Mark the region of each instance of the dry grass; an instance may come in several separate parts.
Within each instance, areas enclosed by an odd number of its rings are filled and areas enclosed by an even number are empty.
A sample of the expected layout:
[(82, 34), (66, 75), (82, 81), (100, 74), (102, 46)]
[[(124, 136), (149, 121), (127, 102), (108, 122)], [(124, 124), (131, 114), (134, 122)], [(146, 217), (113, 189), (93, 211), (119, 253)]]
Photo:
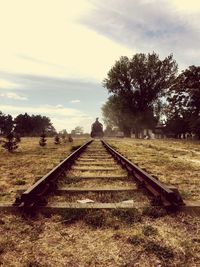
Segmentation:
[(16, 190), (22, 188), (26, 188), (33, 184), (37, 178), (42, 176), (55, 166), (70, 153), (70, 150), (73, 145), (81, 145), (86, 141), (82, 139), (75, 139), (73, 144), (69, 143), (57, 145), (54, 144), (53, 138), (48, 138), (46, 147), (40, 147), (38, 143), (39, 138), (22, 138), (22, 140), (17, 151), (13, 153), (9, 153), (0, 147), (0, 201), (11, 201), (14, 199)]
[(49, 202), (54, 202), (52, 203), (59, 202), (63, 202), (61, 203), (68, 202), (73, 202), (77, 203), (78, 200), (90, 199), (97, 203), (113, 203), (120, 202), (128, 200), (133, 200), (136, 206), (137, 206), (142, 203), (142, 205), (149, 205), (149, 200), (147, 196), (138, 191), (133, 193), (131, 192), (109, 192), (103, 193), (94, 192), (82, 193), (69, 193), (64, 196), (53, 196), (49, 198)]
[(164, 183), (177, 186), (184, 199), (189, 200), (200, 200), (200, 142), (195, 141), (163, 140), (153, 140), (119, 139), (111, 139), (109, 143), (132, 161), (151, 174), (158, 177)]
[[(161, 210), (147, 208), (142, 211), (135, 208), (130, 211), (125, 210), (80, 212), (76, 210), (66, 213), (62, 216), (56, 215), (46, 217), (40, 214), (33, 219), (18, 215), (1, 214), (0, 219), (0, 267), (85, 267), (94, 266), (131, 267), (135, 266), (144, 267), (195, 267), (200, 266), (200, 246), (199, 229), (200, 219), (182, 214), (182, 213), (171, 215)], [(59, 159), (64, 158), (69, 152), (70, 148), (68, 144), (54, 147), (53, 143), (49, 144), (44, 150), (37, 146), (38, 139), (24, 139), (19, 151), (11, 155), (1, 150), (0, 185), (7, 192), (10, 199), (10, 192), (22, 186), (26, 187), (32, 183), (37, 175), (45, 174), (49, 165), (58, 163)], [(171, 146), (169, 141), (156, 140), (152, 142), (145, 140), (130, 140), (126, 139), (121, 141), (112, 140), (112, 144), (133, 160), (136, 161), (146, 169), (151, 166), (151, 172), (158, 175), (163, 173), (163, 165), (169, 168), (172, 155), (181, 159), (184, 153), (194, 153), (194, 159), (198, 160), (199, 155), (195, 144), (184, 144), (184, 142), (174, 142)], [(93, 186), (103, 187), (128, 186), (132, 185), (131, 181), (127, 178), (120, 180), (104, 180), (96, 179), (80, 181), (77, 177), (77, 183), (71, 183), (65, 177), (61, 185), (86, 187)], [(84, 174), (74, 170), (67, 174), (76, 177)], [(125, 170), (119, 170), (114, 174), (127, 176)], [(180, 163), (179, 172), (184, 173), (187, 168), (182, 164), (183, 171)], [(174, 150), (179, 143), (178, 153), (182, 156), (177, 155)], [(155, 159), (154, 166), (151, 160), (152, 154)], [(169, 169), (163, 179), (168, 179)], [(192, 174), (195, 167), (189, 165)], [(83, 140), (75, 142), (78, 146)], [(194, 179), (194, 172), (189, 178)], [(174, 175), (174, 182), (179, 179)], [(17, 185), (22, 183), (24, 180), (26, 185)], [(101, 171), (94, 174), (102, 175)], [(162, 154), (157, 155), (158, 151)], [(166, 157), (160, 156), (166, 154)], [(124, 198), (123, 194), (120, 199)]]
[(200, 239), (197, 238), (199, 221), (191, 217), (180, 214), (175, 217), (169, 215), (159, 218), (153, 220), (147, 217), (142, 217), (136, 212), (131, 216), (132, 221), (129, 224), (129, 217), (120, 217), (127, 214), (117, 214), (110, 216), (107, 212), (101, 213), (89, 213), (84, 221), (80, 215), (78, 220), (68, 221), (66, 217), (55, 216), (48, 218), (40, 216), (36, 219), (25, 219), (21, 217), (12, 215), (2, 215), (0, 227), (0, 264), (5, 267), (12, 266), (18, 267), (33, 266), (53, 267), (80, 266), (131, 266), (150, 267), (165, 266), (169, 267), (182, 266), (193, 267), (198, 266), (200, 260), (199, 256), (200, 250), (199, 245)]
[(64, 179), (60, 181), (59, 185), (61, 186), (59, 187), (75, 187), (86, 188), (90, 187), (92, 188), (97, 187), (108, 188), (113, 187), (111, 188), (124, 187), (130, 187), (137, 188), (135, 184), (129, 179), (128, 178), (118, 179), (87, 179), (85, 180), (76, 178), (74, 179), (64, 178)]

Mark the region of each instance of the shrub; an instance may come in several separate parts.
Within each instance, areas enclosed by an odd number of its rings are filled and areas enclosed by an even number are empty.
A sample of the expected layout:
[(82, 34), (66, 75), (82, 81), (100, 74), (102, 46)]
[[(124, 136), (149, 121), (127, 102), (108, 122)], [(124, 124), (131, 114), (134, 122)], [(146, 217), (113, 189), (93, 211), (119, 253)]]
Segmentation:
[(139, 235), (136, 235), (128, 237), (127, 241), (129, 241), (127, 242), (133, 245), (138, 245), (145, 242), (144, 241), (141, 237), (137, 236)]
[(73, 137), (72, 139), (71, 135), (68, 136), (68, 141), (71, 142), (73, 142)]
[(124, 221), (129, 224), (136, 223), (136, 222), (140, 222), (142, 217), (140, 211), (135, 208), (131, 208), (133, 209), (117, 209), (113, 211), (113, 215), (114, 215), (120, 219), (120, 220)]
[(154, 241), (150, 241), (146, 244), (145, 245), (145, 251), (149, 252), (147, 253), (152, 253), (158, 257), (159, 259), (166, 260), (170, 260), (174, 258), (174, 253), (172, 248), (171, 247), (163, 246), (159, 244)]
[(15, 184), (18, 185), (25, 185), (26, 183), (26, 181), (22, 179), (17, 179), (19, 180), (16, 180)]
[(104, 213), (100, 210), (93, 210), (89, 211), (85, 218), (85, 221), (86, 223), (94, 228), (99, 228), (103, 226), (106, 222), (106, 218)]
[(143, 234), (146, 236), (157, 235), (158, 234), (158, 230), (150, 225), (146, 225), (148, 226), (144, 226), (143, 229)]
[(69, 224), (76, 222), (76, 221), (84, 218), (86, 211), (81, 209), (71, 209), (66, 211), (64, 212), (66, 213), (62, 214), (62, 219), (64, 223)]
[(46, 141), (47, 141), (45, 133), (43, 132), (40, 137), (39, 144), (39, 145), (43, 147), (46, 146)]
[(57, 134), (54, 139), (54, 144), (58, 145), (59, 143), (60, 145), (60, 138)]
[(8, 152), (12, 152), (18, 148), (17, 143), (18, 143), (12, 132), (10, 132), (6, 137), (6, 141), (4, 141), (2, 147), (6, 149)]
[(167, 213), (165, 209), (157, 207), (146, 207), (145, 209), (144, 207), (142, 214), (149, 217), (153, 218), (157, 218), (162, 217), (167, 215)]
[(36, 261), (32, 261), (28, 262), (25, 266), (26, 267), (42, 267), (42, 265)]

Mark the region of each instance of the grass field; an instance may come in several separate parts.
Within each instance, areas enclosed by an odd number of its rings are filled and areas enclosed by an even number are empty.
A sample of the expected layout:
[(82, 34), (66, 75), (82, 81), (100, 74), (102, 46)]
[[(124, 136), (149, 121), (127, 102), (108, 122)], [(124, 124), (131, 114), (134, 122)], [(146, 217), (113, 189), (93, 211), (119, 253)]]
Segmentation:
[[(0, 266), (7, 267), (80, 267), (88, 266), (136, 267), (200, 267), (200, 243), (199, 232), (200, 218), (179, 213), (169, 215), (162, 210), (148, 209), (134, 209), (130, 212), (117, 210), (113, 212), (104, 211), (81, 212), (66, 213), (62, 215), (45, 216), (40, 214), (34, 218), (30, 218), (18, 215), (2, 213), (0, 217)], [(161, 181), (177, 185), (186, 199), (197, 200), (199, 191), (199, 143), (168, 140), (152, 140), (113, 139), (108, 141), (117, 149), (147, 171), (158, 176)], [(71, 144), (54, 145), (51, 138), (48, 142), (47, 147), (43, 148), (39, 147), (37, 138), (25, 138), (16, 153), (9, 154), (1, 149), (0, 154), (1, 158), (0, 169), (0, 189), (2, 201), (13, 199), (15, 190), (32, 184), (37, 177), (43, 175), (51, 168), (70, 153)], [(86, 140), (75, 140), (74, 145), (82, 144)], [(71, 175), (78, 175), (78, 170), (72, 170)], [(123, 186), (123, 182), (119, 180), (119, 185)], [(81, 180), (80, 185), (84, 186)]]
[(13, 153), (9, 153), (1, 147), (0, 148), (0, 201), (10, 201), (14, 199), (16, 190), (24, 188), (27, 188), (31, 185), (40, 177), (44, 175), (55, 166), (64, 158), (71, 153), (70, 150), (73, 146), (81, 145), (87, 140), (83, 139), (75, 139), (73, 143), (69, 143), (57, 145), (55, 145), (52, 138), (48, 138), (46, 147), (40, 147), (38, 143), (40, 138), (22, 138), (22, 140), (19, 144), (19, 148)]
[(152, 140), (128, 139), (110, 139), (109, 142), (111, 145), (134, 163), (138, 164), (138, 166), (145, 170), (150, 174), (156, 176), (161, 181), (167, 184), (176, 186), (179, 190), (182, 196), (185, 200), (189, 200), (193, 201), (200, 200), (200, 142), (194, 141), (187, 141), (163, 139)]

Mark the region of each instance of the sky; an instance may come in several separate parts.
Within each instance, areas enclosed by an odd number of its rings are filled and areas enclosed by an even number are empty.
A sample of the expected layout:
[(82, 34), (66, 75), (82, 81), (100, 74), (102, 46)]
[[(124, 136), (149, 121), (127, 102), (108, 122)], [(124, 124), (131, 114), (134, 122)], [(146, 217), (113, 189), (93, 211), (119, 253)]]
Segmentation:
[(101, 108), (108, 96), (107, 90), (102, 87), (102, 82), (109, 70), (122, 55), (130, 57), (136, 53), (150, 53), (154, 51), (159, 54), (161, 59), (172, 53), (179, 66), (179, 72), (191, 65), (200, 65), (200, 0), (194, 0), (73, 0), (0, 0), (0, 111), (15, 116), (21, 113), (38, 114), (50, 117), (54, 126), (58, 131), (64, 129), (69, 132), (77, 126), (82, 126), (85, 132), (89, 132), (92, 123), (98, 116), (102, 122)]

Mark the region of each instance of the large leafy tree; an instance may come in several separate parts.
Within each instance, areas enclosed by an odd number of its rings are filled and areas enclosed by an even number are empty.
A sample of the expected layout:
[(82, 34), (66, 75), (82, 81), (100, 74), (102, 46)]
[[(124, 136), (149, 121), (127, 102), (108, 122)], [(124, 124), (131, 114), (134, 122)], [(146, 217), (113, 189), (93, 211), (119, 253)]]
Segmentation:
[(49, 118), (45, 116), (37, 115), (33, 115), (31, 116), (26, 113), (25, 114), (21, 114), (16, 117), (14, 121), (15, 125), (15, 132), (21, 135), (22, 136), (40, 136), (41, 132), (46, 131), (44, 132), (48, 135), (54, 135), (56, 131), (55, 130)]
[[(104, 119), (106, 114), (108, 120), (109, 118), (121, 128), (123, 128), (125, 123), (128, 128), (127, 135), (130, 135), (130, 131), (133, 130), (137, 133), (142, 127), (153, 127), (156, 123), (156, 119), (160, 119), (156, 116), (155, 112), (160, 104), (159, 98), (161, 98), (170, 87), (176, 77), (177, 71), (177, 65), (171, 54), (162, 61), (157, 54), (153, 52), (152, 54), (136, 54), (131, 58), (125, 57), (121, 57), (110, 70), (107, 75), (107, 77), (103, 82), (103, 86), (108, 89), (108, 92), (113, 95), (103, 107)], [(109, 108), (111, 112), (107, 112)], [(116, 118), (113, 120), (113, 116)]]
[(187, 132), (191, 132), (195, 133), (200, 139), (200, 67), (191, 66), (181, 73), (177, 78), (173, 86), (171, 87), (170, 92), (168, 99), (169, 104), (167, 110), (167, 116), (168, 118), (167, 123), (167, 127), (174, 131), (179, 131), (183, 133)]

